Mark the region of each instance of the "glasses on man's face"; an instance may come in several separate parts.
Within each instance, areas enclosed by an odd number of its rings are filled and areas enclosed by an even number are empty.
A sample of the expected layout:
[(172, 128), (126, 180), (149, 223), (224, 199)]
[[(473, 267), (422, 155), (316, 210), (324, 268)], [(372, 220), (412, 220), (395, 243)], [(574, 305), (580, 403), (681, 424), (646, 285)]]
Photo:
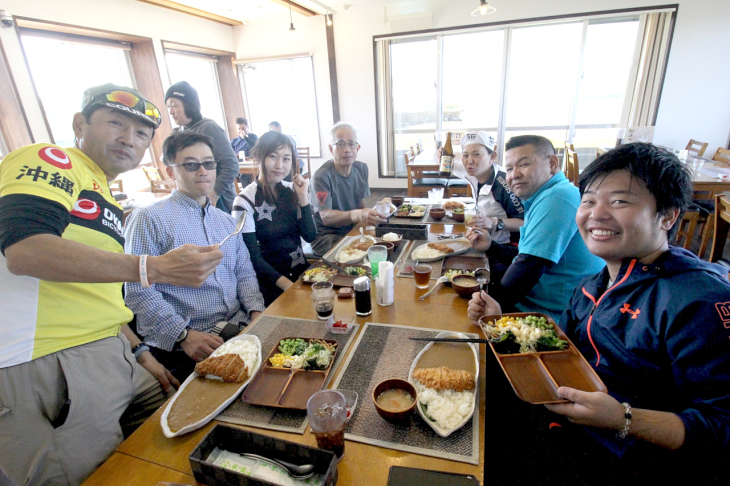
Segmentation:
[(343, 149), (346, 147), (351, 149), (355, 149), (358, 145), (358, 143), (356, 142), (351, 142), (339, 141), (334, 144), (338, 149)]
[(180, 164), (171, 164), (171, 167), (182, 167), (188, 172), (197, 172), (201, 165), (207, 170), (213, 170), (217, 168), (217, 161), (213, 161), (195, 162), (187, 162)]

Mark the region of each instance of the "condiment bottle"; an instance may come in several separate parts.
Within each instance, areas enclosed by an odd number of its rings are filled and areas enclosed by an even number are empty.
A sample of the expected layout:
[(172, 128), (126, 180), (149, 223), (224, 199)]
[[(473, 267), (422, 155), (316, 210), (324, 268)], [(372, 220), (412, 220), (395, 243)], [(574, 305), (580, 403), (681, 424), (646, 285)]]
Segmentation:
[(440, 160), (439, 173), (440, 176), (447, 177), (452, 175), (453, 155), (454, 155), (451, 140), (451, 132), (447, 132), (446, 141), (443, 147), (441, 158)]
[(372, 306), (370, 292), (370, 280), (368, 276), (363, 276), (354, 280), (353, 284), (355, 296), (356, 314), (360, 316), (366, 316), (372, 314)]

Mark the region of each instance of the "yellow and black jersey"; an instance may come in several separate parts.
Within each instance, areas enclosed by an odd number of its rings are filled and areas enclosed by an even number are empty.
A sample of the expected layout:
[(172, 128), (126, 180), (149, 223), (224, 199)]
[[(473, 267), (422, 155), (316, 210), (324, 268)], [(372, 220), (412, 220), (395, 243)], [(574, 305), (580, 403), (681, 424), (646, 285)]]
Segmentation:
[[(0, 164), (0, 205), (1, 221), (13, 221), (14, 234), (26, 234), (27, 227), (43, 226), (42, 209), (53, 208), (49, 213), (63, 213), (63, 223), (56, 226), (62, 238), (114, 253), (124, 253), (122, 209), (111, 195), (104, 172), (82, 152), (74, 147), (64, 149), (48, 144), (34, 144), (12, 152)], [(0, 368), (16, 365), (61, 350), (117, 335), (121, 325), (130, 321), (133, 313), (125, 307), (121, 293), (121, 283), (65, 283), (45, 281), (30, 277), (12, 275), (8, 270), (4, 255), (0, 258)], [(18, 218), (40, 204), (41, 210), (33, 212), (25, 227), (18, 227)], [(13, 234), (3, 234), (3, 249), (14, 243)], [(18, 208), (13, 219), (13, 206)]]

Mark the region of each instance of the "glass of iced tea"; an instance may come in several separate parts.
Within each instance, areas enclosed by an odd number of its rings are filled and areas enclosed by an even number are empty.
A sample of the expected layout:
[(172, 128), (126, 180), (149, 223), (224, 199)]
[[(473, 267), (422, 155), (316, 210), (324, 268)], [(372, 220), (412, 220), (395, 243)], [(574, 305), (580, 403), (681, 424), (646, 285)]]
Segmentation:
[(322, 290), (312, 293), (313, 304), (319, 320), (326, 320), (333, 314), (335, 298), (336, 295), (334, 291), (330, 289), (331, 290)]
[(419, 264), (414, 267), (414, 277), (417, 288), (428, 288), (432, 269), (430, 265), (423, 264)]
[(346, 400), (343, 394), (335, 390), (321, 390), (313, 395), (307, 402), (307, 414), (312, 431), (315, 436), (319, 448), (334, 452), (339, 462), (344, 455), (345, 444), (344, 435), (347, 415)]

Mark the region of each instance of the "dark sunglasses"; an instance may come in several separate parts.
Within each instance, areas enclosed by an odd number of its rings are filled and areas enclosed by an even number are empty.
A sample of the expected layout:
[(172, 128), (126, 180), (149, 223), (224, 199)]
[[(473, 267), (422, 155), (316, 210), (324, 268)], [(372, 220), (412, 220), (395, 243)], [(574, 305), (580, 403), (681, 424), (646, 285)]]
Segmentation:
[(108, 101), (119, 103), (130, 108), (142, 111), (149, 117), (153, 119), (158, 126), (161, 121), (161, 116), (159, 110), (151, 103), (146, 100), (144, 100), (130, 92), (117, 90), (104, 95)]
[(207, 161), (203, 162), (188, 162), (180, 164), (171, 164), (170, 167), (182, 167), (188, 172), (197, 172), (201, 165), (207, 170), (213, 170), (217, 168), (218, 162), (216, 161)]

